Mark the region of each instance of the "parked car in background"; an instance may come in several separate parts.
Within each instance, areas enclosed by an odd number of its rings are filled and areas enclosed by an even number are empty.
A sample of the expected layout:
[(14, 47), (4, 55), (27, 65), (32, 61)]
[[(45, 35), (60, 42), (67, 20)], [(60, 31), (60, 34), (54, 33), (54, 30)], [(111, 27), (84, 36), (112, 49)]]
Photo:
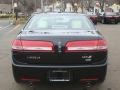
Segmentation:
[(103, 13), (99, 14), (98, 19), (101, 23), (105, 24), (106, 23), (113, 23), (118, 24), (119, 20), (118, 21), (119, 17), (115, 12), (101, 12)]
[(43, 82), (56, 83), (80, 83), (78, 84), (83, 83), (89, 85), (93, 84), (94, 83), (103, 82), (105, 79), (107, 68), (107, 47), (106, 42), (104, 38), (91, 22), (86, 15), (82, 15), (77, 13), (43, 13), (39, 14), (33, 14), (31, 18), (25, 26), (18, 35), (16, 39), (13, 41), (12, 50), (12, 59), (13, 73), (15, 81), (19, 83), (22, 82), (26, 82), (33, 83), (38, 82), (45, 83)]
[(120, 23), (120, 12), (118, 13), (117, 14), (119, 18), (118, 19)]
[(118, 16), (119, 16), (119, 23), (120, 21), (120, 12)]
[(92, 12), (87, 12), (87, 14), (95, 25), (96, 25), (98, 21), (98, 17), (96, 13)]
[(25, 16), (25, 13), (21, 12), (20, 13), (19, 11), (18, 16), (21, 17)]

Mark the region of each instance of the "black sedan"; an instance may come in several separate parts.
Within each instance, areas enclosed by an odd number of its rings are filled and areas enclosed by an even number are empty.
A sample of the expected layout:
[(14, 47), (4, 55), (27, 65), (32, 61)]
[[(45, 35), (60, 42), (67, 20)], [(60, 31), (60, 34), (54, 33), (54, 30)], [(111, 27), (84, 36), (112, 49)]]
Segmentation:
[(99, 15), (99, 21), (104, 24), (107, 23), (113, 23), (118, 24), (119, 20), (118, 21), (119, 17), (115, 12), (104, 12), (104, 13)]
[(90, 21), (86, 15), (82, 15), (77, 13), (42, 13), (40, 14), (36, 14), (32, 15), (32, 16), (26, 25), (21, 31), (13, 42), (12, 47), (12, 61), (13, 73), (15, 81), (19, 83), (22, 82), (29, 82), (33, 83), (37, 82), (46, 83), (75, 83), (88, 84), (92, 83), (103, 82), (105, 78), (106, 74), (107, 64), (107, 47), (105, 39), (103, 37)]

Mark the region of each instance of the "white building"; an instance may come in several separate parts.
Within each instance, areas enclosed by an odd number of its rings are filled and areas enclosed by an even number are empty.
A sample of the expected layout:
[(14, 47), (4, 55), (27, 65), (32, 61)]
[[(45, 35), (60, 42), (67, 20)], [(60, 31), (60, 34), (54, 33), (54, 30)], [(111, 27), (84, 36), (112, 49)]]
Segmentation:
[(112, 8), (114, 12), (119, 12), (120, 10), (120, 5), (114, 4), (111, 6), (109, 7)]

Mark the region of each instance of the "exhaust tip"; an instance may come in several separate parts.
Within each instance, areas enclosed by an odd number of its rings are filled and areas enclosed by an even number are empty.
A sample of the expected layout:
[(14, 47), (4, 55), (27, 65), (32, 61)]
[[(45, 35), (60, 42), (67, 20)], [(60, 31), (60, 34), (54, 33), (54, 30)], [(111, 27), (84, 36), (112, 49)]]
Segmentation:
[(29, 85), (32, 89), (33, 86), (33, 83), (31, 82), (30, 81)]
[(88, 88), (92, 87), (92, 83), (88, 82), (87, 81), (86, 87)]

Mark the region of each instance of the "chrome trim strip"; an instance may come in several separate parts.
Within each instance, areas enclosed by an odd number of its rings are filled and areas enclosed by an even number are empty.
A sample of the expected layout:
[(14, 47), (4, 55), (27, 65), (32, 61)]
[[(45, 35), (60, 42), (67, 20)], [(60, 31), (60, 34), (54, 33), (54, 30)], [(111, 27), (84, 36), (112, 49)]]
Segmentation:
[(69, 82), (71, 80), (65, 79), (51, 79), (48, 81), (53, 82)]

